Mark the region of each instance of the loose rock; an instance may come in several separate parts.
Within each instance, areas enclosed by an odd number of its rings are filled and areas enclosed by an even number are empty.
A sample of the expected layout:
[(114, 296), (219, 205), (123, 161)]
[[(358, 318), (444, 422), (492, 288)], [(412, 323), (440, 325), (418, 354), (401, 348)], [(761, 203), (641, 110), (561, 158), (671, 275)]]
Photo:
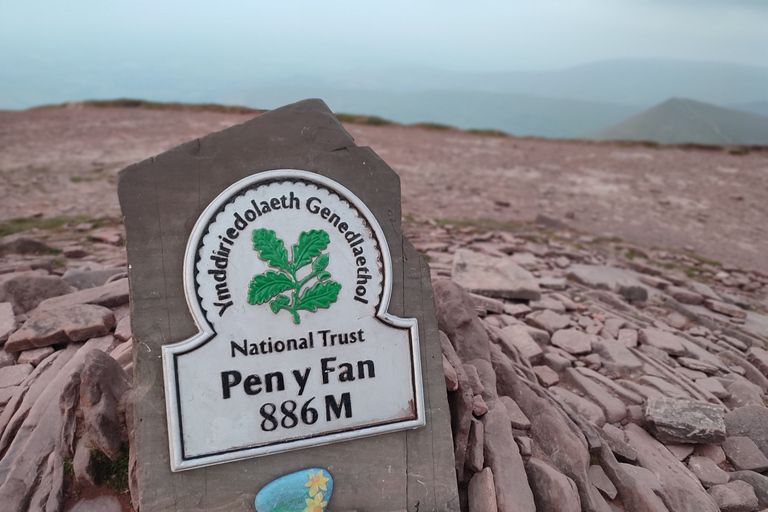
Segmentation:
[(726, 426), (724, 422), (724, 412), (723, 406), (690, 400), (677, 400), (665, 398), (650, 398), (646, 405), (644, 417), (650, 430), (656, 438), (665, 443), (694, 443), (711, 444), (724, 442), (726, 434)]
[(454, 255), (452, 279), (458, 284), (471, 292), (486, 296), (513, 299), (536, 300), (540, 299), (540, 290), (537, 280), (527, 271), (518, 265), (510, 258), (497, 258), (484, 255), (459, 248)]
[(52, 310), (38, 311), (31, 316), (18, 331), (11, 335), (5, 345), (5, 350), (15, 352), (62, 343), (76, 342), (104, 335), (108, 333), (115, 325), (114, 315), (109, 309), (99, 306), (87, 304), (76, 304)]

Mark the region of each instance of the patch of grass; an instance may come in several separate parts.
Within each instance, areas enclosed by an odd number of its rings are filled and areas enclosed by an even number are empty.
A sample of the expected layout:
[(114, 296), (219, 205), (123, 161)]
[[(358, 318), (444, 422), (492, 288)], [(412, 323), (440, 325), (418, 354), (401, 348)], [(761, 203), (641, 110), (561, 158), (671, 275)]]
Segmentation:
[(372, 116), (355, 114), (341, 113), (336, 113), (335, 116), (337, 120), (343, 123), (361, 124), (375, 126), (385, 126), (394, 124), (392, 121), (373, 115)]
[(684, 254), (702, 264), (706, 264), (712, 266), (718, 267), (722, 267), (722, 263), (718, 261), (705, 258), (689, 252), (685, 252)]
[[(77, 102), (87, 107), (104, 108), (138, 108), (152, 110), (170, 110), (174, 111), (213, 112), (231, 114), (259, 114), (267, 111), (263, 109), (255, 109), (243, 106), (232, 106), (208, 103), (198, 104), (192, 104), (172, 102), (157, 102), (131, 98), (120, 98), (109, 100), (90, 100)], [(39, 108), (66, 108), (70, 103), (64, 103), (57, 105), (47, 105)]]
[(97, 450), (91, 448), (91, 455), (93, 459), (94, 468), (94, 472), (99, 481), (107, 485), (120, 494), (125, 494), (129, 493), (129, 482), (128, 478), (129, 460), (129, 453), (127, 445), (123, 445), (119, 455), (116, 460), (112, 461), (104, 454)]
[(70, 477), (74, 478), (74, 474), (73, 457), (65, 457), (63, 460), (63, 465), (64, 475)]
[(625, 253), (625, 257), (631, 261), (635, 259), (637, 257), (648, 259), (648, 258), (647, 254), (641, 251), (637, 250), (633, 248), (631, 248)]
[(412, 125), (412, 126), (434, 131), (453, 131), (457, 129), (452, 126), (444, 124), (431, 122), (424, 122), (422, 123), (417, 123)]
[(58, 217), (42, 218), (29, 217), (27, 218), (15, 218), (0, 222), (0, 237), (2, 237), (36, 228), (43, 230), (56, 230), (61, 228), (68, 223), (78, 224), (88, 222), (94, 223), (95, 228), (98, 223), (104, 221), (96, 221), (85, 216), (56, 216)]
[(435, 223), (441, 226), (451, 226), (458, 229), (465, 228), (474, 228), (478, 230), (518, 231), (519, 231), (525, 227), (521, 224), (510, 222), (503, 222), (490, 219), (435, 219)]
[(676, 143), (675, 147), (685, 150), (696, 150), (717, 151), (721, 151), (725, 148), (720, 145), (709, 144), (687, 143), (677, 144)]
[(472, 134), (481, 136), (500, 137), (506, 137), (509, 135), (501, 130), (491, 129), (469, 129), (468, 132)]

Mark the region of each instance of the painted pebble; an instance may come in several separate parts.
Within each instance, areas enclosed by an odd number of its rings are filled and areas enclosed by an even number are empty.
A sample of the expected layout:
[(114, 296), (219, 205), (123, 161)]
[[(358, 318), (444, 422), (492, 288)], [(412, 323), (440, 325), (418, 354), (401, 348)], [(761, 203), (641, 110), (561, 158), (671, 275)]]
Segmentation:
[(283, 476), (269, 483), (258, 492), (255, 499), (255, 507), (258, 512), (324, 512), (332, 494), (333, 486), (333, 480), (330, 474), (326, 470), (319, 468), (309, 468)]

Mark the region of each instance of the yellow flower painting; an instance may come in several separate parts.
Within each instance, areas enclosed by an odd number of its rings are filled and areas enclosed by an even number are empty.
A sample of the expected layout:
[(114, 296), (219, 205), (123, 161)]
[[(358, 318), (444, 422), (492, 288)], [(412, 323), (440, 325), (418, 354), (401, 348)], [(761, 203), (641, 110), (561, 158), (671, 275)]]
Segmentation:
[[(317, 495), (320, 490), (327, 491), (326, 483), (329, 481), (329, 478), (325, 476), (323, 470), (319, 470), (315, 473), (309, 472), (309, 481), (304, 485), (309, 488), (309, 496), (312, 497)], [(322, 494), (320, 494), (320, 495), (322, 499)], [(309, 503), (309, 500), (306, 501)]]

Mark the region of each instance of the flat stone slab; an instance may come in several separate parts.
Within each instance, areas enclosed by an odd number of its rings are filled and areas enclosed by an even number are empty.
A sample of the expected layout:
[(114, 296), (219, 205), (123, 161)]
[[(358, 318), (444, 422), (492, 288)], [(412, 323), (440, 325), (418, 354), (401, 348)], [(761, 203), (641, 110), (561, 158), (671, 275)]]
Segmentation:
[(688, 466), (691, 471), (700, 481), (705, 488), (728, 483), (729, 477), (727, 473), (719, 467), (710, 458), (699, 456), (691, 456), (688, 462)]
[(686, 355), (685, 348), (677, 336), (672, 333), (653, 328), (647, 328), (639, 330), (638, 337), (640, 343), (645, 344), (664, 351), (671, 355), (680, 356)]
[(2, 302), (0, 305), (0, 343), (5, 342), (12, 333), (16, 330), (18, 326), (13, 309), (13, 305), (9, 302)]
[(21, 364), (29, 363), (33, 366), (37, 366), (41, 362), (47, 357), (54, 352), (54, 348), (49, 346), (24, 351), (20, 353), (16, 363)]
[(38, 310), (47, 310), (54, 309), (73, 304), (89, 304), (112, 308), (127, 304), (129, 300), (129, 290), (128, 279), (120, 279), (103, 286), (83, 290), (60, 297), (55, 297), (42, 301), (37, 307)]
[(692, 443), (713, 444), (722, 443), (726, 437), (726, 430), (724, 420), (725, 409), (719, 405), (690, 400), (678, 400), (666, 398), (651, 398), (647, 401), (644, 413), (644, 417), (649, 429), (658, 440), (664, 443)]
[(16, 365), (0, 368), (0, 389), (19, 385), (35, 368), (30, 364), (18, 364)]
[(543, 357), (543, 352), (540, 346), (532, 338), (524, 326), (520, 325), (511, 325), (500, 330), (504, 336), (504, 340), (515, 348), (519, 352), (522, 357), (526, 358), (529, 362), (534, 363), (538, 362)]
[(565, 369), (564, 375), (564, 379), (585, 395), (603, 410), (608, 423), (616, 423), (622, 421), (627, 415), (627, 410), (625, 404), (620, 400), (609, 393), (604, 387), (583, 375), (573, 368)]
[(79, 290), (104, 286), (110, 279), (120, 275), (127, 275), (127, 269), (123, 268), (105, 268), (107, 269), (89, 270), (71, 269), (66, 271), (62, 277), (62, 279)]
[(711, 299), (704, 300), (704, 306), (708, 309), (712, 311), (736, 318), (742, 319), (746, 318), (747, 314), (746, 312), (737, 306)]
[(550, 334), (558, 330), (566, 328), (570, 323), (570, 319), (568, 316), (556, 313), (550, 310), (539, 310), (541, 311), (536, 311), (526, 316), (526, 323), (532, 326), (546, 331)]
[(538, 282), (529, 272), (518, 265), (510, 258), (500, 258), (488, 256), (463, 249), (458, 249), (454, 255), (452, 277), (454, 281), (468, 291), (486, 296), (513, 299), (538, 300), (541, 294)]
[(727, 459), (736, 470), (749, 470), (757, 472), (762, 472), (768, 470), (768, 459), (760, 450), (756, 443), (748, 437), (740, 436), (733, 436), (727, 438), (722, 445), (724, 451)]
[(89, 304), (76, 304), (55, 309), (36, 311), (8, 340), (5, 345), (5, 350), (9, 352), (16, 352), (63, 343), (82, 341), (107, 334), (115, 325), (115, 319), (113, 313), (108, 309), (100, 306)]
[(721, 512), (753, 512), (757, 510), (759, 503), (754, 490), (751, 485), (743, 481), (738, 480), (726, 484), (718, 485), (711, 487), (708, 491), (719, 508)]
[(550, 342), (553, 345), (560, 348), (573, 355), (578, 355), (590, 353), (592, 348), (588, 335), (576, 329), (562, 329), (556, 331), (552, 336)]

